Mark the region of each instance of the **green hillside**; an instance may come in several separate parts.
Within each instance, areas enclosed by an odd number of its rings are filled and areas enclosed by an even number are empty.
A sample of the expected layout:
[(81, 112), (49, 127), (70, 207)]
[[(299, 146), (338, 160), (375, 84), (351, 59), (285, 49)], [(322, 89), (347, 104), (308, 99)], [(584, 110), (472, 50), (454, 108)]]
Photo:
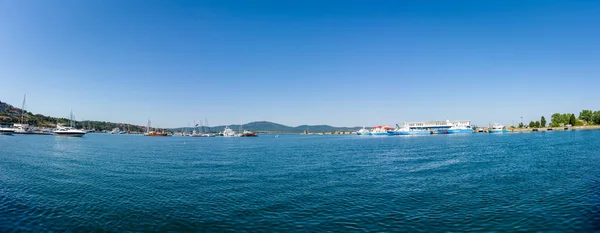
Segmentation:
[[(21, 115), (23, 115), (23, 123), (38, 127), (42, 127), (51, 128), (56, 127), (56, 123), (59, 123), (63, 125), (69, 125), (69, 119), (63, 118), (52, 117), (39, 114), (34, 114), (0, 101), (0, 124), (5, 125), (10, 125), (21, 122)], [(107, 130), (111, 130), (118, 127), (122, 130), (126, 130), (128, 129), (132, 132), (141, 132), (145, 131), (145, 126), (140, 126), (122, 123), (117, 123), (101, 121), (73, 121), (76, 128), (94, 129), (98, 131)]]

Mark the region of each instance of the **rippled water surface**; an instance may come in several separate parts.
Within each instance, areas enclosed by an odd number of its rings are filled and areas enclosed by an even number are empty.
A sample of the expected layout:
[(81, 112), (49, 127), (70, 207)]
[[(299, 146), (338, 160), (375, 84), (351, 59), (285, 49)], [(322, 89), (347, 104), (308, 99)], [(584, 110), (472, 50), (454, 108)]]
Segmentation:
[(173, 137), (164, 138), (121, 135), (88, 134), (83, 138), (65, 138), (31, 135), (0, 136), (0, 232), (21, 231), (230, 231), (423, 231), (600, 231), (600, 131), (568, 131), (563, 132), (532, 133), (377, 137), (341, 136), (262, 135), (257, 138), (195, 138)]

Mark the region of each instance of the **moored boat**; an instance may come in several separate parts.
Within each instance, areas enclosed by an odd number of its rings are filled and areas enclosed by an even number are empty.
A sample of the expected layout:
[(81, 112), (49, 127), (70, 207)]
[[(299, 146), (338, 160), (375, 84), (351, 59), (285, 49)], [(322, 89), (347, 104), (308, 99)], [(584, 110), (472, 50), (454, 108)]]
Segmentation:
[(361, 135), (365, 136), (370, 135), (370, 131), (364, 127), (363, 128), (357, 131), (356, 133), (357, 135)]
[(445, 121), (437, 121), (415, 122), (410, 122), (404, 123), (404, 130), (400, 131), (400, 135), (414, 135), (433, 134), (433, 132), (439, 132), (439, 130), (446, 130), (452, 127), (451, 121), (447, 120)]
[(233, 137), (238, 136), (235, 131), (234, 131), (230, 128), (228, 127), (230, 126), (226, 126), (224, 130), (221, 134), (221, 136), (226, 137)]
[(504, 133), (509, 132), (505, 127), (504, 125), (497, 123), (495, 123), (489, 130), (488, 128), (488, 133)]
[(259, 135), (256, 133), (251, 131), (245, 130), (244, 130), (242, 134), (239, 136), (244, 137), (256, 137)]
[(171, 136), (168, 133), (164, 132), (164, 129), (162, 132), (152, 131), (151, 128), (151, 122), (149, 119), (147, 125), (146, 129), (146, 133), (144, 133), (144, 136)]
[(449, 123), (452, 125), (450, 128), (444, 129), (438, 129), (438, 134), (449, 134), (468, 133), (473, 133), (473, 130), (471, 126), (470, 121), (454, 121)]
[(372, 128), (370, 132), (370, 135), (380, 136), (384, 136), (391, 135), (387, 132), (394, 129), (392, 128), (394, 127), (387, 126), (376, 126)]
[(0, 127), (0, 135), (13, 135), (15, 131), (15, 129), (13, 128), (4, 128)]

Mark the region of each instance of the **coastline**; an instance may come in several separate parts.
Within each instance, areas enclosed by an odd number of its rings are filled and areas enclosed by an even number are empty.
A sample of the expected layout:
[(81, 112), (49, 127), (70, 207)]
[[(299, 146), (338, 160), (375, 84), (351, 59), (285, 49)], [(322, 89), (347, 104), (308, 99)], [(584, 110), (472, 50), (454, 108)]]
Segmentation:
[(553, 127), (533, 128), (509, 128), (508, 130), (511, 132), (540, 132), (555, 131), (576, 130), (600, 130), (600, 125), (592, 125), (590, 126), (581, 126), (561, 127)]

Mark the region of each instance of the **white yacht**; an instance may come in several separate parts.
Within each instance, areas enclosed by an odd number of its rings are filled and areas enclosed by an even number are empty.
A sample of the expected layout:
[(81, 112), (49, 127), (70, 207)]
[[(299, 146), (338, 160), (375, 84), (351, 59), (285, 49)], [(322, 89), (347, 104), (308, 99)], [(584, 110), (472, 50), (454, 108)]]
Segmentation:
[(52, 132), (57, 136), (62, 136), (77, 137), (81, 137), (87, 133), (83, 130), (76, 129), (71, 127), (66, 127), (62, 126), (59, 124), (57, 124), (57, 128)]
[(489, 130), (488, 128), (488, 133), (504, 133), (509, 132), (505, 127), (504, 125), (497, 123), (495, 123)]
[(0, 135), (12, 135), (15, 131), (15, 129), (13, 128), (4, 128), (0, 127)]
[(232, 130), (232, 129), (227, 126), (226, 126), (223, 132), (222, 131), (222, 136), (227, 137), (233, 137), (238, 136), (235, 131)]
[(370, 131), (364, 127), (363, 128), (357, 131), (356, 134), (359, 135), (370, 135)]
[(120, 134), (121, 132), (122, 131), (118, 128), (114, 128), (110, 133), (111, 134)]

